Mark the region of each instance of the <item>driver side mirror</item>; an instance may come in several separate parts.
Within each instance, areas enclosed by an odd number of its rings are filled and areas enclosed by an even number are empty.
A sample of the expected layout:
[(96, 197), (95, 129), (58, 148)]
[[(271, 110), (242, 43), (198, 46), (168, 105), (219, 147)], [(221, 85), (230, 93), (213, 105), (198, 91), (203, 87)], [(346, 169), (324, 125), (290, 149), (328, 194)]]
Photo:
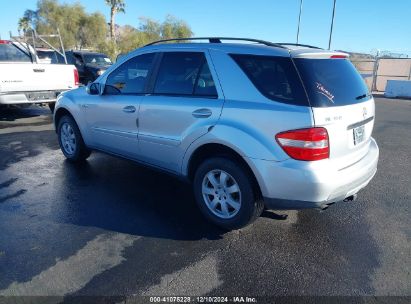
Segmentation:
[(89, 82), (86, 87), (86, 92), (90, 95), (100, 95), (100, 91), (101, 87), (100, 83), (93, 83)]

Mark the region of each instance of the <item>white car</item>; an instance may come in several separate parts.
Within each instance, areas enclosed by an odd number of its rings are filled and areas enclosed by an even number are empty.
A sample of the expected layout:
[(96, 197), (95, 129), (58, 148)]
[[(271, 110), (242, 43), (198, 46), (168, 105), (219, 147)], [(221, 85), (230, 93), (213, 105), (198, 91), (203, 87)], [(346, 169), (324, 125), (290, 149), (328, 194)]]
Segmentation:
[(0, 105), (26, 105), (36, 103), (48, 103), (52, 112), (58, 95), (62, 92), (78, 87), (79, 81), (78, 71), (73, 65), (61, 64), (40, 64), (31, 47), (28, 47), (22, 44), (6, 40), (0, 40)]

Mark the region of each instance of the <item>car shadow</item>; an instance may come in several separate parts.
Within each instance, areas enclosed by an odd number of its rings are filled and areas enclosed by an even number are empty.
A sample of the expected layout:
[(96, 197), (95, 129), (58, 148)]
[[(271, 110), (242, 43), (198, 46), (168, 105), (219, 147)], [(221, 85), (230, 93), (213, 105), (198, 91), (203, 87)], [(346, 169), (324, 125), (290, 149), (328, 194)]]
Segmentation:
[[(191, 190), (191, 185), (176, 178), (144, 167), (132, 162), (97, 153), (90, 160), (79, 164), (74, 164), (64, 160), (61, 173), (58, 204), (54, 206), (54, 215), (60, 219), (76, 225), (97, 227), (107, 230), (135, 235), (178, 240), (219, 239), (225, 231), (214, 226), (205, 221), (196, 206), (193, 194)], [(65, 212), (68, 207), (70, 213)], [(70, 214), (66, 218), (64, 214)]]
[(36, 105), (31, 105), (33, 106), (28, 106), (23, 108), (21, 107), (14, 106), (4, 107), (0, 107), (0, 121), (7, 122), (11, 122), (15, 121), (19, 119), (30, 118), (37, 117), (45, 115), (51, 115), (50, 111), (47, 107), (43, 107)]
[[(79, 164), (74, 164), (64, 160), (59, 179), (60, 184), (55, 183), (60, 193), (58, 202), (55, 206), (55, 216), (76, 225), (89, 226), (94, 226), (109, 230), (136, 235), (178, 240), (219, 239), (227, 232), (211, 224), (205, 220), (196, 205), (190, 183), (182, 181), (174, 176), (165, 174), (128, 161), (116, 158), (99, 153), (94, 153), (89, 160)], [(262, 216), (277, 220), (285, 220), (288, 215), (282, 215), (269, 211), (265, 211)], [(62, 217), (68, 207), (71, 215), (67, 218)]]
[(287, 214), (279, 214), (271, 210), (264, 210), (260, 217), (262, 217), (275, 220), (287, 220), (288, 216)]

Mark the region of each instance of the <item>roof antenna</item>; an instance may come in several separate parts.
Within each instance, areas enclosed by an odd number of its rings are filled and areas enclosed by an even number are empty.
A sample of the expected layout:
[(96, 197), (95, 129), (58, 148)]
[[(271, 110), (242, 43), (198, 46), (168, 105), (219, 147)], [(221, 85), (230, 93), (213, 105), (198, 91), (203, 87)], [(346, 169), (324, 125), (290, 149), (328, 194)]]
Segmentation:
[(332, 35), (333, 29), (334, 21), (336, 6), (336, 0), (334, 0), (332, 16), (332, 20), (331, 23), (329, 39), (328, 50), (330, 50), (331, 46)]
[(299, 17), (298, 22), (297, 35), (296, 44), (300, 43), (299, 42), (299, 38), (300, 28), (301, 17), (303, 5), (303, 0), (300, 0), (300, 4)]

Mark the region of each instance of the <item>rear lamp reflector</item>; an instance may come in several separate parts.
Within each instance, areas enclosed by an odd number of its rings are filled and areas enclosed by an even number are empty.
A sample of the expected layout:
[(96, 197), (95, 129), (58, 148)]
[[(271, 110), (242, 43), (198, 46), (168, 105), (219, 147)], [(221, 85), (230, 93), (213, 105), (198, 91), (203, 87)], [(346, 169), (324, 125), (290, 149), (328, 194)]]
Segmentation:
[(315, 161), (329, 158), (329, 140), (326, 128), (315, 128), (301, 129), (282, 132), (276, 135), (276, 140), (285, 152), (293, 159), (307, 161)]

